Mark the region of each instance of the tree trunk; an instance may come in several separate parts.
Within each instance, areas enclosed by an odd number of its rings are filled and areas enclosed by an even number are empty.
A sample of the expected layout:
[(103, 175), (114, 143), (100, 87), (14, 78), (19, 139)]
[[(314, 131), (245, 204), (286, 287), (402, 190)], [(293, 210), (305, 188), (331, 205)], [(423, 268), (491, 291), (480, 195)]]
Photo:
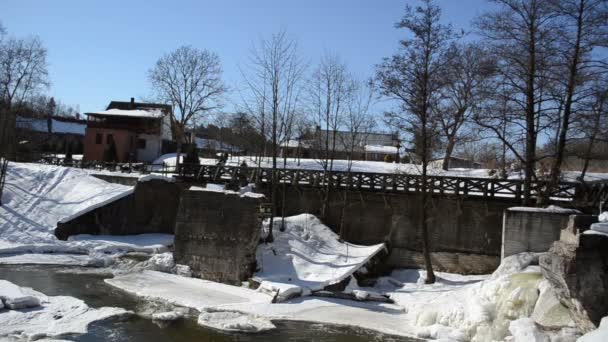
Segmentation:
[(569, 75), (566, 93), (566, 97), (562, 122), (559, 137), (556, 148), (554, 161), (550, 173), (550, 179), (546, 190), (542, 197), (540, 197), (542, 204), (548, 204), (551, 192), (558, 185), (561, 165), (563, 161), (564, 154), (572, 107), (572, 101), (574, 96), (576, 85), (576, 79), (578, 76), (578, 67), (580, 54), (584, 6), (584, 1), (581, 0), (580, 3), (577, 21), (577, 36), (570, 66), (569, 67)]
[(455, 137), (453, 136), (449, 136), (448, 139), (444, 157), (443, 160), (442, 169), (446, 171), (449, 170), (449, 162), (455, 146)]

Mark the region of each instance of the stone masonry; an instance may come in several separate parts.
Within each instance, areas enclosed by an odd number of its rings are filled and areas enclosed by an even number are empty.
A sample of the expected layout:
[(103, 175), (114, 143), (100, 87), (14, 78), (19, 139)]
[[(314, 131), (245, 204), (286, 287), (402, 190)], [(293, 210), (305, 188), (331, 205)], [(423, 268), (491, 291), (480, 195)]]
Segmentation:
[(248, 279), (256, 268), (256, 249), (260, 239), (261, 221), (259, 217), (259, 209), (264, 197), (242, 196), (237, 193), (208, 191), (188, 190), (182, 193), (176, 222), (174, 259), (176, 263), (188, 265), (192, 270), (194, 275), (209, 280), (240, 285), (241, 281)]

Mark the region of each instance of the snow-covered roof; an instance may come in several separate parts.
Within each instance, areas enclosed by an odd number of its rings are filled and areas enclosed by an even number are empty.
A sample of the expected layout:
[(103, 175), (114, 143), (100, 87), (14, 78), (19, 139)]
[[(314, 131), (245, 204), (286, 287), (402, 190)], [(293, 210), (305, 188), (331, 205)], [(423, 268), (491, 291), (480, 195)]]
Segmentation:
[(87, 115), (110, 116), (138, 117), (141, 118), (161, 118), (165, 115), (160, 109), (154, 108), (148, 109), (137, 109), (131, 110), (113, 109), (109, 109), (104, 111), (94, 112), (90, 112), (86, 113)]
[(397, 147), (393, 146), (375, 145), (365, 145), (365, 151), (368, 152), (379, 153), (394, 154), (398, 152), (398, 151)]
[[(86, 124), (82, 123), (58, 120), (53, 118), (52, 121), (52, 133), (72, 134), (81, 135), (85, 135)], [(39, 132), (48, 132), (48, 124), (47, 119), (31, 118), (18, 117), (17, 122), (17, 127), (21, 128), (28, 129)]]
[[(302, 148), (308, 148), (310, 147), (310, 143), (300, 140), (300, 141), (292, 139), (286, 142), (286, 147), (293, 148), (297, 148), (298, 146)], [(281, 146), (285, 146), (285, 143), (282, 143)]]

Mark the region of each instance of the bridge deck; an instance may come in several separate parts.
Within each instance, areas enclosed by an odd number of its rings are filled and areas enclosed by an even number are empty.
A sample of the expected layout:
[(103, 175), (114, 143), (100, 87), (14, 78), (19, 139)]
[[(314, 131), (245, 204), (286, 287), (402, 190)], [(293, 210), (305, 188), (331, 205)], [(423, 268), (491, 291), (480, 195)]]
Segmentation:
[[(279, 183), (299, 186), (320, 188), (328, 186), (334, 188), (361, 191), (373, 191), (395, 193), (421, 193), (423, 186), (421, 175), (403, 174), (373, 173), (339, 171), (325, 172), (321, 170), (286, 169), (276, 169), (276, 178)], [(439, 176), (427, 176), (426, 186), (427, 192), (449, 196), (471, 196), (489, 198), (504, 198), (519, 201), (523, 195), (523, 180), (517, 179), (505, 179)], [(244, 168), (232, 166), (213, 165), (183, 165), (179, 175), (182, 180), (201, 182), (226, 183), (240, 181), (267, 184), (272, 181), (272, 169)], [(558, 186), (552, 190), (550, 197), (552, 201), (565, 202), (575, 201), (580, 204), (594, 205), (608, 198), (608, 183), (598, 183), (560, 182)], [(532, 182), (532, 197), (544, 192), (548, 185), (547, 181), (537, 180)]]

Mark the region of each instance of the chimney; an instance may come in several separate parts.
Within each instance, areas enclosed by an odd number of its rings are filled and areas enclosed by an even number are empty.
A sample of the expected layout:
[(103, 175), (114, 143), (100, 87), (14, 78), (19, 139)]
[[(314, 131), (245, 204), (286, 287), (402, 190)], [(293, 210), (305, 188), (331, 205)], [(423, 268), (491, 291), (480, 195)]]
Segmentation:
[(135, 98), (131, 97), (130, 106), (131, 109), (135, 109), (134, 99)]

